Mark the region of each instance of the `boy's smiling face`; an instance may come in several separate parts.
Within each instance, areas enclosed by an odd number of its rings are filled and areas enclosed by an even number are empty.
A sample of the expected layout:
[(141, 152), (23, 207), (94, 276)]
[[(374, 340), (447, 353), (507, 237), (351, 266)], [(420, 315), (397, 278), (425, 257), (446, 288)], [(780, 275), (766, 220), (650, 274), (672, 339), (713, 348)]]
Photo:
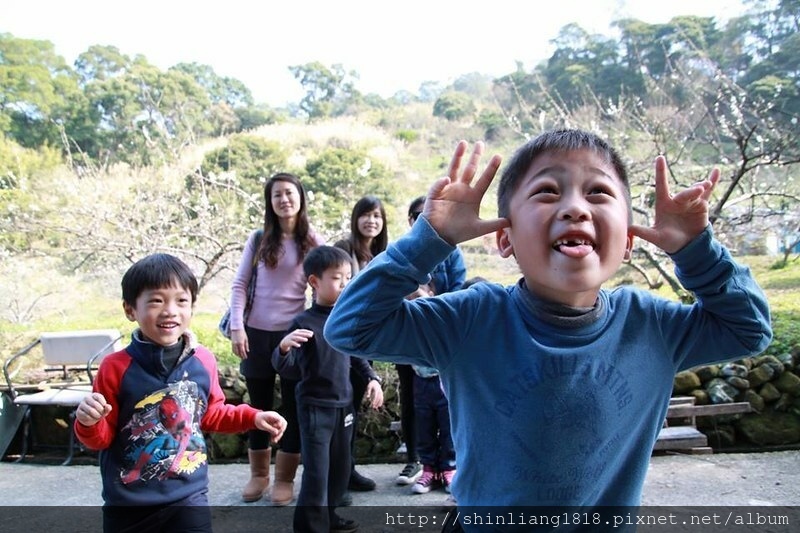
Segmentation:
[(515, 190), (509, 204), (510, 227), (499, 231), (497, 235), (498, 248), (503, 257), (515, 256), (529, 289), (538, 296), (547, 300), (573, 306), (588, 307), (594, 305), (600, 286), (615, 274), (622, 261), (629, 257), (633, 239), (628, 230), (629, 211), (624, 186), (611, 165), (590, 149), (582, 149), (568, 152), (546, 152), (536, 158)]
[(137, 322), (142, 334), (151, 341), (162, 346), (170, 346), (175, 344), (189, 327), (193, 313), (192, 296), (190, 291), (179, 286), (174, 285), (155, 289), (146, 289), (136, 298), (135, 307), (123, 302), (124, 311), (128, 319)]
[(350, 280), (352, 269), (350, 263), (342, 263), (342, 264), (330, 267), (323, 271), (322, 275), (318, 277), (312, 274), (309, 278), (309, 283), (316, 291), (315, 297), (318, 304), (325, 306), (333, 306), (341, 293)]

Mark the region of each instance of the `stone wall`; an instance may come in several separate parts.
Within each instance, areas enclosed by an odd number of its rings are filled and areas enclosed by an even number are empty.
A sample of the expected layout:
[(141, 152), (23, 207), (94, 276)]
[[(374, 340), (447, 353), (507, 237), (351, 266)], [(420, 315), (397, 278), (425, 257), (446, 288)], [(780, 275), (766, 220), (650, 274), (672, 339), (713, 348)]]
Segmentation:
[(745, 401), (750, 403), (755, 412), (744, 414), (697, 418), (697, 428), (708, 436), (710, 446), (716, 449), (737, 448), (761, 448), (800, 444), (800, 346), (795, 346), (791, 352), (776, 356), (768, 355), (744, 359), (720, 365), (703, 366), (679, 373), (674, 380), (674, 395), (694, 396), (697, 405), (730, 403), (736, 401)]
[[(390, 368), (376, 369), (383, 379), (384, 406), (376, 411), (363, 406), (360, 412), (355, 445), (356, 463), (392, 462), (400, 459), (394, 454), (400, 443), (400, 436), (389, 429), (391, 422), (400, 418), (398, 386), (399, 384), (393, 364)], [(210, 434), (209, 439), (209, 456), (212, 461), (224, 461), (247, 456), (247, 440), (245, 435)], [(236, 366), (220, 367), (219, 372), (220, 382), (228, 402), (236, 404), (248, 401), (245, 383)], [(277, 383), (275, 385), (276, 405), (280, 405), (280, 389)]]

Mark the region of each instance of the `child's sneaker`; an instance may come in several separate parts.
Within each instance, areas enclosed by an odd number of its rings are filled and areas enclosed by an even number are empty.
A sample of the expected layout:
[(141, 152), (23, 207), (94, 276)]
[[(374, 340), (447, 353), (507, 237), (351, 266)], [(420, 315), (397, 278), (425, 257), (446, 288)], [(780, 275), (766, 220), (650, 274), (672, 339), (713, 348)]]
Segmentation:
[(439, 479), (439, 474), (431, 467), (427, 465), (423, 465), (422, 474), (412, 487), (412, 492), (418, 494), (424, 494), (429, 492), (434, 488), (438, 487), (440, 482)]
[(451, 485), (454, 477), (456, 473), (455, 469), (451, 470), (446, 470), (441, 472), (441, 476), (445, 491), (449, 494), (451, 491)]
[(422, 466), (417, 462), (413, 462), (406, 465), (396, 479), (396, 483), (399, 485), (409, 485), (414, 483), (419, 478), (422, 473)]

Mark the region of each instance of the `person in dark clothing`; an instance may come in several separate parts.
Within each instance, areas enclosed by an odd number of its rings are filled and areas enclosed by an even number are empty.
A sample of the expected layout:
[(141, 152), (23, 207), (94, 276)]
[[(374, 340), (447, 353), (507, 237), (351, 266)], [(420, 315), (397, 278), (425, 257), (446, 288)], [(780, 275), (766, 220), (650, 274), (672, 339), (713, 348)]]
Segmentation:
[[(315, 300), (310, 308), (295, 317), (286, 335), (272, 354), (273, 365), (282, 377), (299, 380), (296, 390), (303, 466), (302, 480), (294, 516), (294, 531), (305, 533), (352, 532), (359, 527), (354, 521), (342, 518), (335, 511), (347, 489), (351, 466), (351, 454), (350, 441), (353, 428), (353, 392), (350, 380), (351, 358), (330, 347), (322, 334), (325, 323), (339, 295), (351, 278), (352, 267), (349, 255), (339, 248), (323, 245), (310, 251), (303, 263), (304, 271), (315, 294)], [(352, 359), (356, 370), (368, 383), (366, 393), (373, 408), (379, 408), (384, 401), (379, 376), (364, 359)]]

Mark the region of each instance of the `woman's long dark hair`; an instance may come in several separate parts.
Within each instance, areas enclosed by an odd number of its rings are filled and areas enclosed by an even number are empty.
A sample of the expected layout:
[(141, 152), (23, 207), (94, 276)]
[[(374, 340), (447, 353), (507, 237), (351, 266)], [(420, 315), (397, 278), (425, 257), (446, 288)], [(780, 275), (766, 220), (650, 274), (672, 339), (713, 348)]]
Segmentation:
[(275, 268), (284, 250), (282, 245), (281, 230), (279, 219), (272, 206), (271, 196), (273, 186), (278, 182), (285, 182), (293, 184), (297, 188), (300, 198), (300, 208), (296, 216), (297, 218), (294, 230), (294, 240), (298, 247), (299, 253), (298, 262), (301, 264), (307, 252), (314, 246), (314, 242), (311, 238), (310, 231), (310, 224), (308, 219), (306, 194), (298, 176), (290, 173), (277, 173), (268, 179), (264, 187), (265, 206), (264, 225), (264, 234), (258, 252), (259, 256), (269, 268)]
[[(381, 201), (376, 196), (368, 195), (361, 198), (355, 205), (352, 211), (350, 222), (350, 235), (348, 239), (351, 245), (359, 264), (366, 264), (377, 255), (385, 250), (388, 244), (388, 233), (385, 209)], [(365, 241), (358, 228), (358, 218), (364, 214), (379, 208), (383, 221), (383, 225), (381, 231), (371, 242), (369, 246), (366, 245)]]

